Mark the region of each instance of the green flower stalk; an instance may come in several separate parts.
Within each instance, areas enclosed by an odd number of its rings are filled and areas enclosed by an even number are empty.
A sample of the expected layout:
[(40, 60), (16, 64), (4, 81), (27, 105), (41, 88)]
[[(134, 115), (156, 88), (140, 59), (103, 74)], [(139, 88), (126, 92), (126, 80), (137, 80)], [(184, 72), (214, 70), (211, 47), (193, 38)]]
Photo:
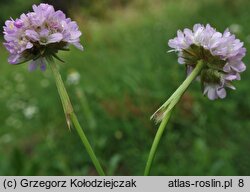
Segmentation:
[(170, 118), (172, 110), (173, 110), (174, 106), (178, 103), (182, 96), (185, 92), (194, 79), (198, 76), (204, 66), (204, 61), (200, 60), (192, 72), (178, 88), (162, 106), (151, 116), (151, 119), (155, 119), (157, 122), (161, 121), (161, 123), (159, 127), (152, 145), (149, 155), (146, 165), (144, 173), (145, 177), (146, 176), (150, 174), (151, 167), (160, 141), (163, 133), (168, 122)]
[(55, 77), (56, 84), (58, 91), (63, 107), (66, 119), (67, 124), (70, 130), (71, 124), (73, 124), (76, 129), (79, 136), (80, 136), (81, 140), (85, 147), (97, 171), (99, 175), (104, 176), (105, 174), (93, 150), (77, 118), (77, 117), (74, 112), (73, 108), (66, 90), (60, 74), (55, 63), (51, 61), (50, 66), (53, 73), (54, 79)]
[(73, 112), (74, 114), (73, 108), (68, 95), (65, 87), (60, 74), (57, 68), (56, 63), (52, 61), (50, 64), (51, 69), (54, 77), (55, 79), (56, 84), (58, 91), (62, 104), (66, 119), (67, 124), (69, 129), (71, 128), (71, 121), (70, 116)]

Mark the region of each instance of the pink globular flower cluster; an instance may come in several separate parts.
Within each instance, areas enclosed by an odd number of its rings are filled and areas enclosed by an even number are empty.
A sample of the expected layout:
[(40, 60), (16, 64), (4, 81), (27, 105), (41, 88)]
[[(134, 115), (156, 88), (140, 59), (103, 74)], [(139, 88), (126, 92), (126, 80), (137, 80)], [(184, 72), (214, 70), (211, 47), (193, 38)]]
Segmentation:
[(202, 60), (205, 64), (198, 78), (201, 81), (203, 89), (203, 93), (208, 96), (209, 99), (213, 100), (219, 98), (224, 98), (226, 95), (226, 87), (233, 89), (236, 88), (230, 83), (234, 80), (240, 80), (240, 73), (244, 71), (246, 67), (242, 60), (246, 53), (246, 49), (243, 47), (243, 43), (227, 30), (222, 33), (218, 32), (208, 24), (206, 26), (199, 24), (195, 24), (192, 30), (188, 29), (184, 29), (183, 33), (180, 29), (177, 33), (177, 37), (173, 39), (169, 40), (168, 44), (172, 49), (178, 53), (178, 62), (181, 64), (185, 64), (187, 68), (187, 74), (190, 74), (195, 67), (198, 61)]
[(19, 64), (27, 61), (31, 61), (29, 67), (30, 70), (34, 70), (39, 66), (42, 70), (46, 70), (46, 61), (50, 61), (54, 58), (60, 59), (56, 56), (59, 50), (68, 50), (68, 46), (71, 44), (83, 51), (80, 41), (81, 32), (79, 31), (77, 23), (69, 18), (66, 18), (65, 14), (61, 10), (55, 11), (53, 6), (43, 3), (37, 6), (33, 4), (33, 11), (26, 14), (22, 14), (19, 19), (13, 20), (13, 19), (5, 21), (4, 32), (4, 38), (6, 42), (4, 44), (10, 55), (7, 61), (11, 64)]

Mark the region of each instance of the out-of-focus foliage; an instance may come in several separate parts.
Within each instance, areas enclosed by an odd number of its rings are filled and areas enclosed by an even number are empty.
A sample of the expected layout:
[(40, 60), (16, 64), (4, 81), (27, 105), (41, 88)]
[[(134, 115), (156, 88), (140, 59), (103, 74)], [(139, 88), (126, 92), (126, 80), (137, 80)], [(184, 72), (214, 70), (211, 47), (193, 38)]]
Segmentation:
[(67, 12), (67, 11), (72, 10), (72, 12), (75, 12), (76, 10), (81, 11), (82, 16), (93, 18), (102, 19), (107, 18), (108, 14), (112, 9), (116, 8), (123, 8), (129, 4), (129, 3), (134, 0), (69, 0), (71, 1), (65, 0), (43, 0), (42, 2), (48, 3), (53, 5), (59, 9), (60, 9)]
[[(78, 22), (83, 33), (82, 41), (85, 47), (85, 52), (80, 52), (72, 47), (72, 51), (60, 55), (67, 63), (61, 65), (62, 76), (65, 81), (77, 114), (101, 162), (110, 175), (142, 175), (148, 153), (157, 128), (155, 124), (149, 120), (150, 115), (163, 103), (185, 78), (184, 66), (177, 65), (177, 56), (173, 53), (168, 53), (167, 41), (175, 36), (177, 30), (192, 26), (196, 23), (209, 23), (220, 31), (228, 27), (244, 42), (248, 51), (250, 47), (250, 2), (246, 0), (235, 1), (231, 0), (186, 0), (126, 1), (121, 1), (118, 7), (116, 1), (74, 1), (67, 12)], [(31, 73), (27, 71), (27, 64), (12, 66), (7, 63), (7, 53), (2, 46), (0, 52), (1, 69), (0, 74), (0, 175), (96, 175), (95, 170), (74, 129), (70, 132), (67, 128), (63, 112), (54, 82), (49, 69), (45, 72), (37, 71)], [(242, 80), (235, 83), (237, 91), (228, 91), (228, 96), (225, 100), (210, 101), (200, 93), (199, 83), (194, 82), (184, 96), (173, 114), (159, 147), (152, 171), (152, 175), (250, 175), (250, 143), (249, 139), (250, 129), (250, 92), (249, 88), (250, 74), (248, 69), (242, 74)], [(1, 2), (1, 8), (10, 9), (3, 14), (1, 18), (17, 17), (22, 11), (28, 11), (33, 1), (23, 1), (22, 6), (15, 1), (10, 7)], [(248, 54), (244, 60), (248, 68), (250, 58)], [(28, 2), (26, 7), (23, 2)]]

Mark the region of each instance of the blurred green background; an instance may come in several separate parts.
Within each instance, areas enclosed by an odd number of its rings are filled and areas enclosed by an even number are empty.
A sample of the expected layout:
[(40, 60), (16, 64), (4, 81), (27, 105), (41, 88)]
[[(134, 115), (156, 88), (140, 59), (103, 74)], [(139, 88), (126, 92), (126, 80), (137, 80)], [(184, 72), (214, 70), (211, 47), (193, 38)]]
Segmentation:
[[(59, 54), (67, 62), (61, 65), (61, 72), (76, 112), (96, 152), (106, 171), (110, 175), (142, 175), (150, 147), (158, 126), (148, 119), (154, 111), (163, 103), (185, 78), (185, 68), (177, 63), (177, 56), (173, 53), (168, 53), (167, 41), (175, 36), (177, 30), (192, 26), (196, 23), (209, 23), (220, 31), (228, 27), (245, 43), (246, 49), (250, 50), (250, 0), (153, 0), (71, 0), (70, 2), (66, 1), (51, 1), (57, 9), (63, 9), (67, 15), (77, 21), (83, 34), (81, 41), (85, 48), (84, 53), (72, 47), (70, 52)], [(8, 53), (1, 44), (0, 49), (1, 70), (0, 70), (0, 175), (93, 175), (97, 174), (74, 129), (68, 130), (59, 98), (50, 70), (29, 72), (26, 64), (15, 66), (7, 64)], [(228, 90), (227, 99), (212, 101), (202, 96), (199, 83), (194, 82), (176, 108), (168, 125), (160, 144), (153, 166), (152, 175), (250, 175), (250, 69), (242, 74), (242, 80), (234, 83), (236, 91)], [(31, 11), (31, 5), (40, 2), (37, 0), (0, 0), (0, 22), (2, 26), (9, 17), (17, 18), (23, 12)], [(244, 59), (247, 66), (250, 58), (248, 54)]]

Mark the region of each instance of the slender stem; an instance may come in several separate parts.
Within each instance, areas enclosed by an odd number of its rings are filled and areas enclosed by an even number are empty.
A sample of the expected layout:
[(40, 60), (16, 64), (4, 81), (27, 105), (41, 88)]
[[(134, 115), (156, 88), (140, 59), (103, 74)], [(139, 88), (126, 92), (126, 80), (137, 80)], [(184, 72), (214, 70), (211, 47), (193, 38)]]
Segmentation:
[(79, 100), (83, 110), (83, 114), (84, 114), (88, 124), (88, 127), (93, 130), (96, 129), (96, 121), (93, 115), (87, 100), (87, 96), (86, 98), (84, 91), (81, 88), (77, 87), (75, 88), (75, 92)]
[(146, 165), (144, 173), (145, 176), (148, 176), (150, 173), (151, 168), (156, 152), (157, 149), (161, 138), (165, 129), (165, 127), (170, 118), (171, 114), (171, 110), (165, 117), (162, 121), (157, 132), (151, 148), (148, 159)]
[[(156, 152), (157, 149), (163, 133), (171, 115), (171, 113), (174, 107), (178, 102), (193, 80), (198, 76), (204, 65), (204, 61), (200, 60), (192, 72), (177, 89), (163, 105), (153, 114), (151, 118), (161, 119), (161, 123), (158, 129), (151, 148), (146, 165), (144, 173), (145, 176), (149, 176), (151, 168)], [(160, 115), (160, 118), (158, 118), (158, 115)]]
[(73, 108), (68, 95), (62, 79), (60, 74), (55, 63), (53, 61), (50, 65), (52, 71), (56, 82), (56, 84), (60, 98), (62, 102), (63, 107), (66, 119), (67, 124), (70, 129), (71, 124), (70, 117), (69, 115), (72, 113), (73, 113)]
[(75, 128), (76, 128), (77, 132), (91, 159), (99, 175), (104, 176), (105, 174), (93, 150), (81, 126), (80, 125), (76, 115), (75, 114), (65, 87), (60, 74), (55, 63), (52, 62), (50, 65), (51, 68), (55, 79), (59, 95), (61, 99), (64, 111), (66, 118), (67, 123), (69, 127), (69, 129), (72, 122)]
[(75, 127), (83, 143), (84, 144), (87, 151), (91, 158), (94, 165), (95, 165), (97, 172), (98, 170), (99, 175), (104, 176), (105, 176), (105, 174), (96, 156), (95, 155), (95, 154), (87, 138), (83, 131), (83, 129), (82, 129), (76, 116), (75, 113), (72, 113), (70, 116), (73, 124), (74, 124)]
[(196, 67), (194, 69), (191, 73), (183, 82), (177, 89), (163, 105), (151, 116), (151, 118), (155, 118), (159, 112), (164, 111), (165, 115), (166, 114), (174, 107), (191, 83), (199, 74), (204, 65), (204, 62), (201, 60), (200, 59), (197, 63)]

